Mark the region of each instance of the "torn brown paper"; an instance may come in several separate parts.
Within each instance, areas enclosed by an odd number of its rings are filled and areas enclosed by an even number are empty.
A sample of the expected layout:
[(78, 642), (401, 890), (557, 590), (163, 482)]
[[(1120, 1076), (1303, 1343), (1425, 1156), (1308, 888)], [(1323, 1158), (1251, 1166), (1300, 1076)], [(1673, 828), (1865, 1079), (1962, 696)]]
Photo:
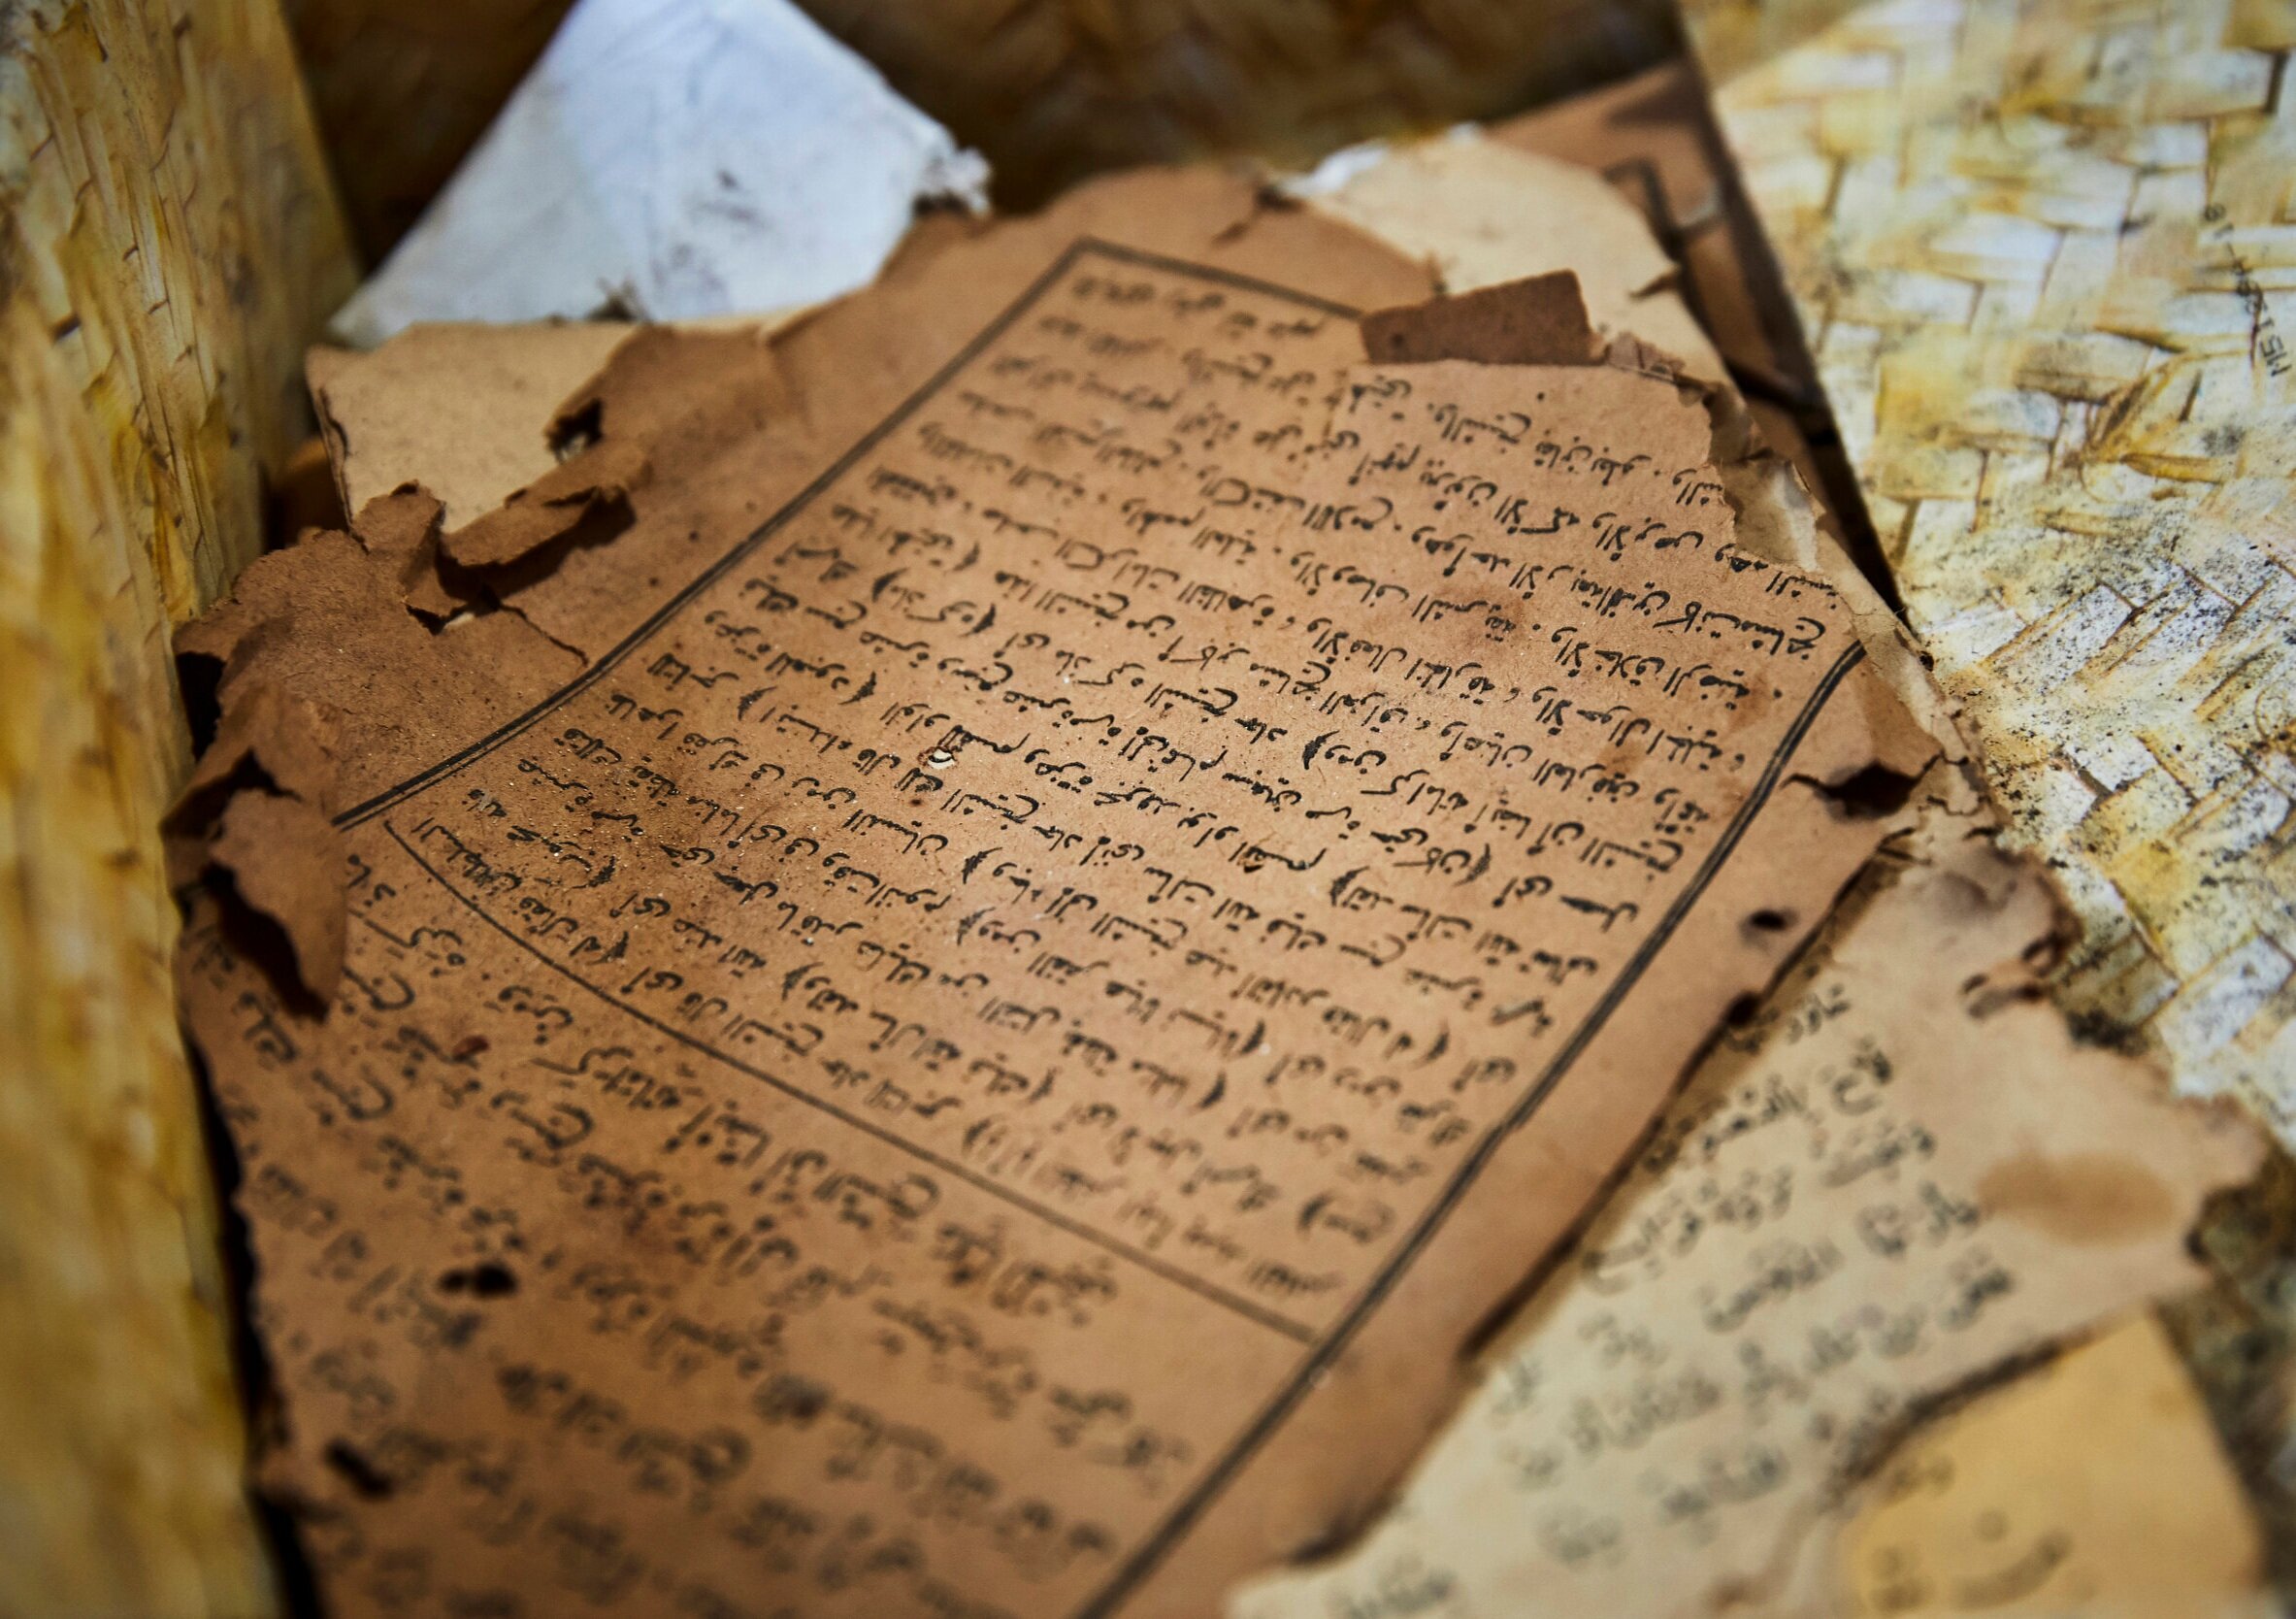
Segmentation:
[[(579, 659), (515, 613), (499, 611), (462, 615), (435, 627), (410, 613), (401, 557), (370, 551), (350, 535), (321, 533), (255, 560), (242, 573), (229, 599), (177, 634), (176, 650), (189, 688), (213, 688), (225, 715), (251, 692), (264, 685), (326, 702), (334, 715), (338, 803), (352, 804), (371, 791), (375, 775), (395, 760), (443, 756), (474, 735), (508, 721), (580, 670)], [(325, 647), (327, 679), (309, 678), (313, 647)]]
[(350, 521), (350, 532), (371, 556), (380, 560), (407, 607), (432, 622), (446, 619), (480, 599), (476, 579), (451, 577), (442, 566), (442, 541), (445, 510), (443, 502), (422, 484), (410, 482), (386, 495), (376, 496), (365, 503)]
[(569, 322), (538, 325), (423, 324), (400, 332), (369, 353), (319, 347), (309, 356), (307, 375), (346, 512), (354, 513), (407, 482), (417, 481), (443, 505), (447, 524), (458, 526), (501, 506), (512, 492), (549, 472), (555, 463), (545, 433), (557, 406), (596, 373), (632, 327), (617, 322)]
[[(318, 347), (308, 356), (307, 377), (345, 510), (353, 512), (411, 482), (443, 503), (448, 526), (462, 525), (491, 512), (558, 465), (548, 434), (559, 406), (591, 379), (635, 327), (619, 320), (501, 325), (428, 323), (410, 326), (367, 352)], [(679, 330), (737, 338), (769, 334), (799, 315), (780, 314), (742, 320), (683, 322)]]
[(440, 537), (439, 552), (457, 566), (474, 569), (496, 568), (529, 560), (540, 548), (562, 542), (597, 543), (611, 538), (630, 522), (629, 496), (650, 477), (651, 466), (643, 450), (629, 441), (617, 438), (583, 451), (509, 494), (503, 505)]
[[(1854, 566), (1810, 493), (1825, 477), (1796, 418), (1774, 406), (1741, 399), (1723, 365), (1689, 318), (1663, 273), (1652, 221), (1603, 186), (1589, 168), (1523, 154), (1461, 130), (1438, 143), (1359, 153), (1345, 176), (1309, 187), (1310, 206), (1336, 207), (1356, 226), (1401, 251), (1430, 256), (1453, 292), (1435, 310), (1458, 332), (1438, 337), (1425, 314), (1413, 322), (1418, 357), (1479, 346), (1484, 356), (1546, 361), (1584, 353), (1586, 323), (1555, 324), (1562, 301), (1524, 297), (1524, 288), (1570, 278), (1614, 318), (1604, 332), (1621, 360), (1661, 331), (1683, 347), (1656, 363), (1710, 387), (1713, 407), (1725, 431), (1743, 433), (1750, 412), (1756, 437), (1794, 467), (1758, 454), (1724, 469), (1725, 497), (1740, 516), (1738, 544), (1772, 561), (1821, 574), (1845, 596), (1875, 665), (1928, 734), (1959, 747), (1952, 718), (1909, 633)], [(1566, 108), (1517, 123), (1510, 138), (1551, 141), (1589, 158), (1650, 146), (1666, 180), (1654, 217), (1697, 204), (1710, 224), (1722, 185), (1684, 103), (1679, 74), (1658, 74), (1590, 129)], [(1390, 349), (1376, 315), (1366, 322), (1366, 344), (1375, 358), (1404, 350)], [(1648, 106), (1659, 133), (1646, 133), (1627, 113)], [(1607, 92), (1586, 99), (1599, 112), (1618, 99)], [(1597, 220), (1592, 229), (1574, 228), (1583, 213)]]
[(1854, 1514), (1829, 1545), (1815, 1602), (1848, 1619), (1984, 1615), (2007, 1619), (2265, 1619), (2283, 1610), (2266, 1587), (2262, 1540), (2202, 1404), (2157, 1319), (2147, 1313), (1979, 1400), (1914, 1437), (1860, 1497)]
[(1794, 463), (1812, 488), (1822, 490), (1844, 529), (1843, 539), (1861, 568), (1880, 580), (1887, 574), (1859, 488), (1817, 380), (1783, 277), (1719, 131), (1698, 70), (1689, 59), (1677, 59), (1602, 88), (1491, 125), (1489, 140), (1599, 171), (1643, 215), (1652, 233), (1679, 267), (1678, 295), (1727, 364), (1768, 444)]
[(292, 975), (286, 981), (294, 993), (324, 1003), (341, 981), (346, 949), (344, 915), (335, 892), (342, 861), (342, 843), (336, 828), (309, 805), (288, 796), (256, 791), (236, 794), (224, 808), (209, 848), (211, 867), (229, 877), (238, 898), (249, 910), (276, 923), (292, 957)]
[(1925, 1402), (1992, 1367), (2194, 1279), (2184, 1239), (2204, 1194), (2249, 1172), (2259, 1143), (2234, 1119), (2175, 1103), (2144, 1064), (2076, 1044), (2035, 977), (2058, 916), (2046, 887), (1951, 814), (1928, 811), (1912, 863), (1879, 862), (1767, 1005), (1711, 1054), (1566, 1261), (1514, 1321), (1467, 1409), (1428, 1453), (1395, 1508), (1345, 1558), (1249, 1589), (1231, 1606), (1240, 1619), (1323, 1619), (1331, 1613), (1428, 1612), (1450, 1619), (1552, 1613), (1832, 1615), (1835, 1605), (1785, 1595), (1799, 1547), (1821, 1540), (1841, 1495)]
[[(280, 1394), (280, 1440), (266, 1465), (339, 1611), (1189, 1615), (1365, 1511), (1456, 1397), (1459, 1350), (1589, 1203), (1728, 1007), (1768, 980), (1879, 839), (1835, 785), (1927, 759), (1825, 584), (1736, 547), (1698, 394), (1612, 366), (1366, 365), (1352, 314), (1425, 297), (1425, 273), (1325, 219), (1259, 207), (1241, 182), (1184, 173), (1094, 185), (1049, 215), (994, 230), (932, 232), (872, 292), (765, 343), (656, 331), (630, 340), (566, 419), (647, 455), (629, 529), (433, 630), (407, 610), (385, 558), (342, 536), (286, 550), (187, 645), (221, 664), (225, 704), (259, 674), (329, 692), (344, 710), (350, 956), (327, 1018), (299, 1018), (200, 903), (180, 963), (186, 1008), (243, 1164), (259, 1328)], [(453, 638), (482, 624), (587, 662), (571, 677), (540, 653), (471, 686)]]
[(258, 679), (240, 689), (161, 829), (171, 885), (180, 887), (211, 875), (232, 883), (239, 901), (278, 928), (287, 956), (284, 975), (295, 992), (322, 1005), (338, 984), (345, 949), (345, 914), (338, 897), (342, 843), (330, 817), (338, 807), (340, 717), (330, 709)]
[(1361, 320), (1364, 347), (1372, 360), (1392, 364), (1458, 359), (1489, 364), (1534, 365), (1588, 365), (1602, 359), (1605, 350), (1590, 321), (1576, 274), (1563, 270), (1465, 293), (1448, 295), (1398, 311), (1372, 312)]
[[(1345, 152), (1295, 186), (1307, 202), (1430, 264), (1450, 292), (1466, 292), (1537, 275), (1575, 273), (1601, 333), (1618, 344), (1640, 341), (1670, 356), (1684, 374), (1721, 389), (1726, 409), (1749, 413), (1767, 446), (1795, 464), (1810, 488), (1839, 489), (1850, 481), (1813, 383), (1794, 384), (1782, 348), (1763, 340), (1747, 256), (1762, 252), (1743, 205), (1724, 210), (1721, 160), (1706, 151), (1704, 117), (1694, 78), (1677, 67), (1481, 132), (1461, 129), (1440, 140)], [(1692, 310), (1722, 313), (1720, 352)]]

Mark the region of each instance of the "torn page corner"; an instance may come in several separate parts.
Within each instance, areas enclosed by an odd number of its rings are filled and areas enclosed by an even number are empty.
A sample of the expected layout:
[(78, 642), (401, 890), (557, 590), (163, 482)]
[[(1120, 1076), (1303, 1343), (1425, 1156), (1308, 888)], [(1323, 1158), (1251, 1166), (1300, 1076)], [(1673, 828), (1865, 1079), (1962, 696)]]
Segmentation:
[(1576, 272), (1565, 269), (1457, 294), (1440, 296), (1416, 306), (1368, 313), (1360, 320), (1367, 357), (1384, 363), (1412, 363), (1451, 359), (1512, 365), (1582, 365), (1594, 363), (1602, 347), (1590, 321)]
[(264, 680), (251, 683), (223, 710), (213, 741), (195, 765), (170, 819), (179, 823), (197, 818), (212, 794), (234, 787), (243, 769), (250, 770), (255, 779), (269, 790), (298, 798), (328, 814), (336, 806), (341, 727), (339, 714), (329, 705)]
[(557, 463), (550, 432), (554, 409), (600, 370), (634, 329), (625, 323), (595, 321), (495, 326), (467, 323), (420, 324), (402, 332), (371, 352), (314, 349), (312, 355), (312, 391), (347, 512), (409, 482), (418, 482), (442, 501), (446, 527), (457, 527), (501, 505), (513, 491), (549, 473)]
[(445, 512), (444, 503), (417, 482), (408, 482), (386, 494), (373, 496), (351, 516), (350, 531), (371, 555), (382, 560), (409, 609), (433, 621), (442, 621), (471, 605), (477, 596), (441, 569), (441, 542)]
[(585, 538), (600, 544), (630, 525), (629, 498), (651, 475), (651, 462), (644, 446), (616, 435), (601, 441), (508, 496), (501, 506), (442, 536), (440, 553), (461, 567), (476, 569), (497, 568), (527, 559), (546, 545)]
[(345, 946), (340, 841), (330, 819), (339, 800), (341, 717), (329, 707), (263, 679), (244, 683), (223, 707), (216, 735), (163, 826), (171, 884), (180, 889), (211, 876), (264, 923), (277, 928), (287, 945), (286, 960), (273, 962), (309, 1005), (324, 1006), (340, 979)]
[(1578, 275), (1593, 327), (1607, 342), (1631, 333), (1663, 352), (1682, 356), (1683, 371), (1714, 386), (1728, 381), (1726, 367), (1675, 288), (1677, 272), (1640, 213), (1596, 171), (1520, 149), (1468, 130), (1403, 146), (1372, 149), (1301, 196), (1308, 210), (1334, 217), (1434, 266), (1440, 290), (1454, 295), (1567, 268)]
[(318, 809), (295, 797), (262, 792), (242, 792), (230, 798), (207, 851), (211, 866), (228, 877), (231, 892), (257, 915), (278, 926), (290, 950), (295, 983), (309, 1003), (323, 1008), (333, 999), (344, 971), (348, 921), (344, 892), (343, 842), (335, 827)]

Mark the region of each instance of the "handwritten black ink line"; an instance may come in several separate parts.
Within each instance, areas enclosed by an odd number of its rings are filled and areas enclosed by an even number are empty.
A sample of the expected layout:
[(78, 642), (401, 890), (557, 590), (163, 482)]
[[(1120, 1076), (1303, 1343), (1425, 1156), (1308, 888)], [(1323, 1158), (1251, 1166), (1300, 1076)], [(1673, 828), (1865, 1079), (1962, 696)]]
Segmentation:
[(1094, 1229), (958, 1163), (951, 1161), (770, 1072), (754, 1066), (664, 1022), (598, 986), (522, 938), (444, 878), (386, 818), (381, 828), (431, 879), (486, 924), (545, 966), (621, 1012), (694, 1050), (905, 1153), (942, 1173), (1274, 1332), (1303, 1342), (1313, 1341), (1314, 1328), (1289, 1319)]
[(1504, 1140), (1524, 1126), (1569, 1071), (1697, 902), (1773, 793), (1790, 758), (1841, 682), (1865, 654), (1853, 644), (1822, 677), (1724, 834), (1599, 1002), (1506, 1117), (1485, 1135), (1452, 1180), (1326, 1337), (1315, 1344), (1251, 1426), (1218, 1460), (1107, 1583), (1075, 1611), (1074, 1619), (1105, 1619), (1152, 1573), (1240, 1470), (1287, 1420), (1300, 1400), (1380, 1305), (1488, 1166)]

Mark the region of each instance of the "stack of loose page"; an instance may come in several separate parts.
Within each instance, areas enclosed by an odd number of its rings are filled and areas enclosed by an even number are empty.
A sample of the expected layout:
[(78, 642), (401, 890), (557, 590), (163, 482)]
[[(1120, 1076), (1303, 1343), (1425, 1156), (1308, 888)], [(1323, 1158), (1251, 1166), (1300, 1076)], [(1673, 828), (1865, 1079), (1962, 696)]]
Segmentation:
[[(2019, 1399), (1975, 1393), (2193, 1279), (2184, 1239), (2203, 1196), (2249, 1172), (2256, 1146), (2236, 1120), (2173, 1103), (2143, 1063), (2077, 1044), (2039, 985), (2059, 927), (2046, 884), (1997, 848), (1944, 705), (1792, 471), (1789, 413), (1746, 406), (1637, 211), (1598, 179), (1497, 139), (1460, 135), (1268, 188), (1204, 170), (1105, 180), (1025, 221), (925, 220), (871, 289), (777, 329), (429, 328), (312, 367), (350, 524), (264, 558), (179, 647), (215, 737), (169, 830), (190, 911), (178, 975), (237, 1159), (275, 1418), (262, 1470), (340, 1614), (1057, 1615), (1932, 1611), (2133, 1588), (2132, 1522), (2174, 1553), (2175, 1599), (2245, 1601), (2258, 1579), (2256, 1543), (2183, 1375), (2142, 1315)], [(2066, 1411), (2125, 1427), (2135, 1467), (2059, 1508), (2002, 1516), (1984, 1468)]]

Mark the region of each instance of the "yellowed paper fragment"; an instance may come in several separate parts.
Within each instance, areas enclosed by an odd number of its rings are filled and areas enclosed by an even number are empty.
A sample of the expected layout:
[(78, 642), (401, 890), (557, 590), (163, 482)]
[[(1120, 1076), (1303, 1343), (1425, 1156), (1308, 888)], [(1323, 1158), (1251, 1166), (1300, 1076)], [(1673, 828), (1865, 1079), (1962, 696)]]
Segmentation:
[(1827, 1548), (1829, 1566), (1803, 1610), (1859, 1619), (1982, 1615), (2012, 1619), (2262, 1619), (2282, 1609), (2264, 1589), (2261, 1539), (2204, 1408), (2164, 1332), (2149, 1313), (1994, 1392), (1916, 1436), (1861, 1496), (1854, 1514)]
[(2277, 55), (2296, 43), (2285, 10), (2218, 0), (2148, 7), (1971, 0), (1864, 7), (1731, 3), (1689, 7), (1731, 145), (1790, 280), (1819, 366), (1912, 620), (1965, 718), (2018, 843), (2050, 859), (2083, 927), (2061, 986), (2070, 1006), (2099, 1029), (2156, 1041), (2187, 1091), (2238, 1091), (2289, 1138), (2296, 1113), (2296, 936), (2284, 825), (2296, 786), (2296, 672), (2284, 627), (2296, 601), (2288, 494), (2296, 439), (2290, 412), (2288, 176), (2296, 156), (2296, 111)]
[(320, 347), (312, 351), (306, 369), (345, 511), (351, 513), (415, 479), (444, 506), (447, 525), (457, 526), (500, 506), (511, 493), (551, 471), (555, 463), (544, 432), (556, 407), (593, 375), (632, 328), (618, 322), (570, 322), (533, 325), (424, 324), (397, 334), (371, 352)]
[(1381, 149), (1374, 155), (1344, 154), (1330, 169), (1293, 183), (1309, 207), (1344, 221), (1432, 266), (1445, 291), (1464, 292), (1563, 269), (1577, 273), (1596, 330), (1613, 339), (1630, 334), (1684, 361), (1687, 374), (1715, 384), (1725, 380), (1722, 361), (1673, 287), (1678, 275), (1640, 213), (1593, 170), (1501, 143), (1469, 128), (1443, 137)]
[[(339, 688), (350, 948), (325, 1015), (246, 928), (248, 888), (200, 901), (180, 964), (186, 1003), (243, 1162), (262, 1330), (285, 1406), (272, 1468), (340, 1612), (1202, 1615), (1235, 1578), (1286, 1559), (1365, 1511), (1457, 1396), (1459, 1349), (1578, 1216), (1729, 1007), (1765, 984), (1880, 840), (1841, 784), (1928, 759), (1826, 585), (1735, 546), (1701, 400), (1666, 379), (1602, 366), (1364, 365), (1353, 309), (1407, 301), (1414, 271), (1328, 224), (1256, 213), (1244, 187), (1188, 175), (1096, 187), (1063, 215), (951, 243), (774, 344), (640, 333), (570, 415), (604, 440), (566, 467), (569, 487), (609, 486), (588, 460), (643, 457), (625, 533), (481, 574), (488, 607), (426, 629), (404, 603), (402, 544), (321, 535), (286, 552), (195, 638), (226, 703), (293, 674)], [(447, 651), (484, 625), (584, 661), (533, 699), (464, 687)], [(1098, 240), (1150, 220), (1191, 259)], [(394, 640), (347, 659), (344, 636), (378, 613)]]
[(1950, 814), (1930, 812), (1911, 863), (1879, 862), (1760, 1014), (1724, 1037), (1568, 1260), (1520, 1315), (1467, 1409), (1431, 1450), (1393, 1514), (1343, 1560), (1251, 1589), (1231, 1605), (1245, 1619), (1391, 1611), (1492, 1618), (1528, 1612), (1689, 1615), (1728, 1608), (1777, 1614), (1789, 1569), (1853, 1476), (1878, 1459), (1920, 1402), (2031, 1346), (2076, 1332), (2192, 1276), (2183, 1239), (2203, 1193), (2247, 1172), (2256, 1143), (2233, 1119), (2172, 1103), (2143, 1064), (2076, 1045), (2032, 975), (2056, 914), (2045, 888)]

